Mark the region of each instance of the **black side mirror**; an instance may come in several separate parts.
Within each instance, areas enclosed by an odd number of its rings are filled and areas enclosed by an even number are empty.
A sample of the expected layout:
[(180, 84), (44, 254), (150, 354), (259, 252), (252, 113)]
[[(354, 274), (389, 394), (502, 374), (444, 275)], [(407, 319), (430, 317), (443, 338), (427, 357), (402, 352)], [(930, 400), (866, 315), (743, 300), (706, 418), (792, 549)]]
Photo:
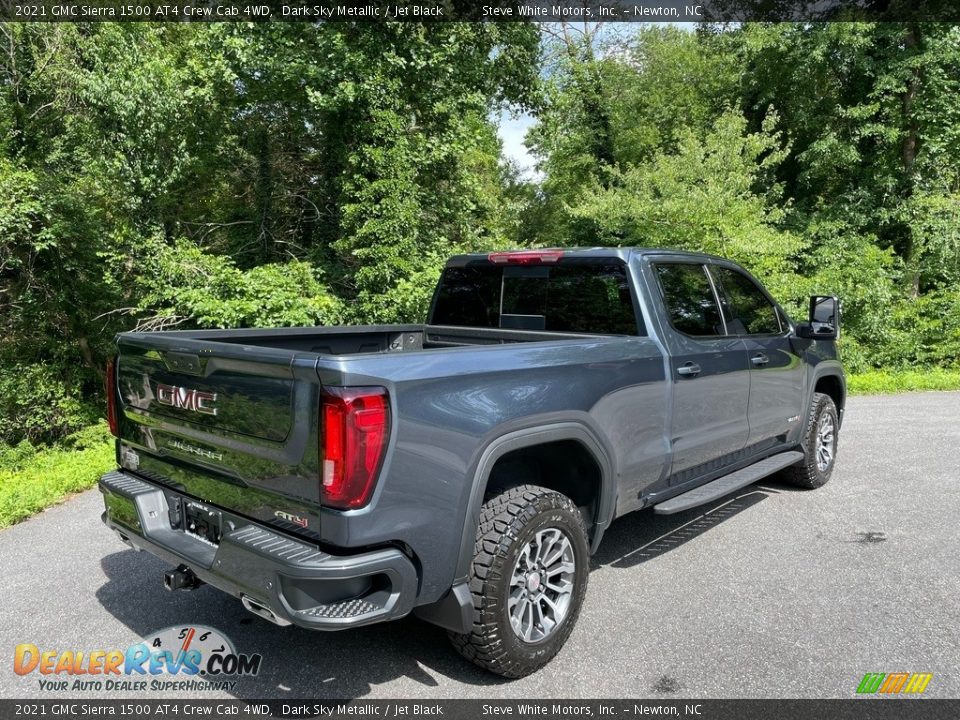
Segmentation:
[(840, 336), (840, 302), (836, 296), (823, 296), (817, 295), (810, 298), (808, 322), (797, 326), (797, 332), (800, 337), (815, 339), (834, 340)]

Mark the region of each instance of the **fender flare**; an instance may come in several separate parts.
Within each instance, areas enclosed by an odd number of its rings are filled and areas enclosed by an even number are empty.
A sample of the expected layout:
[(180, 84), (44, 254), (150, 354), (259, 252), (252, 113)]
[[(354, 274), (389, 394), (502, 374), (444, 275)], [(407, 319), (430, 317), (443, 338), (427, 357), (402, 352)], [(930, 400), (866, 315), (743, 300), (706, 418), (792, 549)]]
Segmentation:
[(454, 585), (468, 579), (470, 565), (473, 560), (477, 529), (484, 497), (492, 468), (501, 457), (515, 450), (552, 442), (572, 440), (583, 445), (597, 463), (601, 474), (600, 495), (592, 528), (591, 553), (595, 550), (612, 518), (616, 505), (616, 477), (610, 454), (600, 436), (583, 423), (575, 421), (564, 421), (522, 428), (502, 434), (486, 445), (467, 477), (471, 479), (470, 492), (467, 500)]
[(838, 413), (838, 420), (841, 426), (847, 398), (847, 388), (845, 375), (842, 366), (839, 361), (831, 360), (827, 360), (819, 363), (814, 367), (810, 380), (807, 396), (807, 402), (806, 407), (809, 408), (813, 398), (818, 381), (826, 377), (831, 377), (836, 378), (840, 385), (841, 391), (841, 402), (837, 409)]

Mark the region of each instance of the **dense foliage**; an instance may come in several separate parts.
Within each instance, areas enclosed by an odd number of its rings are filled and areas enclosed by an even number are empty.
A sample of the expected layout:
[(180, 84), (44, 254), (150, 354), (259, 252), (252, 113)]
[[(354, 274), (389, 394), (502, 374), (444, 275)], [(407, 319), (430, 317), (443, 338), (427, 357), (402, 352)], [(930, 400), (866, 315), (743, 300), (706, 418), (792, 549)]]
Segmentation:
[(960, 28), (953, 25), (846, 24), (749, 24), (725, 31), (707, 26), (690, 33), (673, 27), (644, 28), (627, 39), (605, 44), (597, 33), (554, 32), (551, 44), (557, 65), (547, 81), (546, 104), (530, 141), (543, 160), (543, 196), (539, 219), (547, 219), (563, 241), (661, 245), (708, 251), (735, 258), (757, 273), (800, 316), (803, 297), (816, 291), (840, 294), (845, 310), (845, 357), (852, 370), (957, 364), (960, 353), (960, 114)]
[[(638, 28), (612, 34), (594, 27), (473, 24), (186, 24), (106, 24), (2, 25), (0, 40), (0, 446), (54, 441), (89, 423), (111, 337), (120, 329), (210, 326), (300, 325), (421, 319), (442, 260), (453, 252), (523, 245), (610, 244), (659, 245), (716, 252), (745, 262), (799, 313), (803, 296), (834, 291), (845, 301), (845, 354), (853, 369), (957, 366), (960, 348), (960, 28), (948, 25), (852, 24), (751, 24), (730, 28)], [(538, 120), (527, 141), (541, 164), (536, 179), (523, 178), (502, 157), (493, 119), (505, 106), (532, 114)]]

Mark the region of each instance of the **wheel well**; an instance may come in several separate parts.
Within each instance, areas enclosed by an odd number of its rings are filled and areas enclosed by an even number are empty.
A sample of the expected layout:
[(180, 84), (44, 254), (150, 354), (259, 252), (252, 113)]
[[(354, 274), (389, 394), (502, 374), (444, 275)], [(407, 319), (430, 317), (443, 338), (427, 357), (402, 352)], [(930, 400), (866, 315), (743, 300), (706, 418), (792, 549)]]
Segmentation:
[(485, 500), (513, 487), (525, 484), (542, 486), (566, 495), (580, 508), (589, 532), (591, 532), (594, 524), (602, 485), (602, 470), (589, 450), (577, 440), (562, 440), (517, 449), (507, 453), (498, 459), (491, 470), (485, 493)]
[(842, 410), (844, 399), (844, 395), (842, 385), (838, 377), (831, 375), (827, 375), (817, 380), (815, 387), (815, 392), (826, 394), (832, 398), (838, 411)]

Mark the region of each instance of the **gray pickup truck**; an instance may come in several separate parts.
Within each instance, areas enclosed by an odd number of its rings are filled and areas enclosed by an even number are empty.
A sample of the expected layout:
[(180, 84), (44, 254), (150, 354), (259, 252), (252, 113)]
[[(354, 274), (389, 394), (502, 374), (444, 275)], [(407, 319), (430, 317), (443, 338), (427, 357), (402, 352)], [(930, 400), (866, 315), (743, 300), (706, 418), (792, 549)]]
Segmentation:
[(840, 308), (834, 296), (811, 297), (809, 321), (795, 324), (754, 278), (732, 262), (712, 256), (653, 249), (599, 248), (510, 252), (453, 256), (443, 270), (426, 325), (122, 333), (117, 337), (118, 353), (107, 369), (108, 413), (119, 467), (99, 480), (106, 507), (103, 520), (123, 541), (171, 563), (164, 580), (169, 589), (192, 589), (205, 582), (239, 598), (249, 611), (278, 625), (334, 631), (414, 614), (448, 630), (455, 647), (468, 659), (500, 675), (519, 678), (543, 666), (560, 650), (576, 622), (588, 582), (589, 558), (614, 518), (643, 507), (670, 514), (711, 502), (773, 473), (805, 489), (823, 485), (832, 474), (846, 393), (837, 347)]

